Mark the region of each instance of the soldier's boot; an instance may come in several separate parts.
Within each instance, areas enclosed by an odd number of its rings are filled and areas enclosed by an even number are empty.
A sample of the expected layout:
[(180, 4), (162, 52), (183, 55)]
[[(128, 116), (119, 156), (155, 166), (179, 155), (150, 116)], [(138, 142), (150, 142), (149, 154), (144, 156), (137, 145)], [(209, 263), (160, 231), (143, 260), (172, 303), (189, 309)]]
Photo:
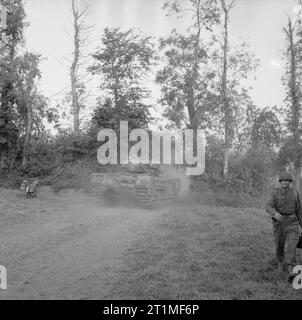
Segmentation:
[(293, 273), (293, 269), (296, 264), (296, 248), (299, 238), (299, 224), (297, 218), (295, 217), (292, 221), (291, 217), (286, 223), (287, 244), (287, 254), (288, 274), (288, 280), (291, 284), (296, 275)]

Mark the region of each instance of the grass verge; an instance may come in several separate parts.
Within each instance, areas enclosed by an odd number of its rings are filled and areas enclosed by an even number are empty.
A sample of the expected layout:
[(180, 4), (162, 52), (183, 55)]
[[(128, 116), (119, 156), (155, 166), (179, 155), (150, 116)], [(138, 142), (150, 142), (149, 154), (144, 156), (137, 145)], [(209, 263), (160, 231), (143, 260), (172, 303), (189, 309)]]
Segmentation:
[(233, 300), (244, 299), (302, 299), (302, 290), (294, 290), (287, 280), (286, 274), (278, 271), (274, 268), (274, 247), (271, 226), (265, 213), (261, 210), (249, 208), (244, 209), (220, 207), (210, 207), (198, 205), (192, 206), (179, 206), (168, 210), (151, 230), (145, 233), (142, 231), (141, 237), (128, 251), (110, 280), (111, 289), (105, 298), (124, 299), (229, 299)]

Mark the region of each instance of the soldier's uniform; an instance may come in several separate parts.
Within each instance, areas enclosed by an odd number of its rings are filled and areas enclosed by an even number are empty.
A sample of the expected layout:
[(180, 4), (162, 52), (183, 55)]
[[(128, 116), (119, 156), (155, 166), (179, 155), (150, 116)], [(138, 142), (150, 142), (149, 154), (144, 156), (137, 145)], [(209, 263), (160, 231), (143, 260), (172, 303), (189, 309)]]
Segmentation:
[[(273, 227), (275, 240), (276, 254), (278, 265), (282, 265), (287, 268), (289, 273), (292, 271), (292, 267), (296, 264), (296, 248), (299, 238), (300, 231), (299, 228), (299, 224), (302, 228), (302, 210), (300, 198), (298, 192), (294, 189), (289, 187), (285, 189), (280, 187), (275, 189), (270, 198), (266, 206), (266, 210), (273, 217), (276, 212), (277, 211), (282, 217), (281, 221), (277, 221), (272, 218)], [(285, 245), (287, 246), (286, 255), (284, 251)]]

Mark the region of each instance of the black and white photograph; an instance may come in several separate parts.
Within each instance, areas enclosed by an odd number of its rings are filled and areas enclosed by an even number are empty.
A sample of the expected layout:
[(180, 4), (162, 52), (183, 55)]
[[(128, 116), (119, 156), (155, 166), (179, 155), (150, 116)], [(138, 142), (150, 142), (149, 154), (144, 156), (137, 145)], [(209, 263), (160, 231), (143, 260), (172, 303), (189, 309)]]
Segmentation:
[[(0, 300), (94, 300), (109, 302), (98, 310), (101, 318), (175, 315), (202, 315), (202, 306), (194, 301), (215, 300), (302, 300), (302, 0), (0, 0)], [(132, 301), (131, 305), (113, 304), (113, 301)], [(136, 306), (134, 301), (147, 301), (144, 308)]]

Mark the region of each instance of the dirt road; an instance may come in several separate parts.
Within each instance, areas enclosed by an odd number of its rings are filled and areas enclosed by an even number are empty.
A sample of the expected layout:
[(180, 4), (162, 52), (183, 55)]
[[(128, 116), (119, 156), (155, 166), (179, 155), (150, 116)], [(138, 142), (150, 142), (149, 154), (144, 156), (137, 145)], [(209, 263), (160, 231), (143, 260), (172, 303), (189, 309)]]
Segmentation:
[(78, 192), (68, 191), (55, 194), (43, 188), (39, 199), (25, 199), (23, 195), (16, 191), (0, 189), (0, 242), (1, 248), (0, 263), (7, 268), (7, 280), (8, 290), (0, 290), (0, 299), (98, 299), (115, 298), (108, 295), (108, 288), (116, 267), (120, 268), (119, 261), (126, 255), (127, 251), (140, 235), (146, 232), (152, 233), (152, 227), (158, 218), (169, 209), (164, 209), (152, 211), (139, 208), (134, 202), (128, 201), (112, 206), (100, 199), (93, 198)]
[[(6, 267), (8, 275), (8, 290), (0, 290), (0, 299), (256, 299), (301, 299), (302, 290), (294, 290), (287, 280), (287, 275), (275, 269), (272, 259), (274, 255), (273, 237), (270, 222), (263, 211), (255, 208), (239, 208), (207, 206), (189, 197), (179, 199), (169, 206), (156, 210), (143, 210), (135, 202), (123, 199), (114, 205), (79, 192), (67, 191), (55, 194), (44, 189), (39, 199), (26, 199), (17, 191), (0, 189), (0, 264)], [(301, 265), (302, 252), (298, 251), (298, 256)]]

